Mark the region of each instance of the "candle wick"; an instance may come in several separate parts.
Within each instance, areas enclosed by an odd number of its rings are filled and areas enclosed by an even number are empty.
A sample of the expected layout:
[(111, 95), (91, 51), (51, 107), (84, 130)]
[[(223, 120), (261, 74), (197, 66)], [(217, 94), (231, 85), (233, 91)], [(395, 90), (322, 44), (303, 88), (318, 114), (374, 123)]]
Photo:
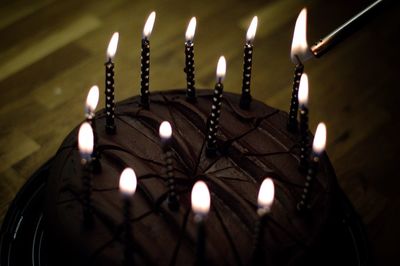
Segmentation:
[(301, 61), (299, 56), (296, 54), (295, 57), (297, 61), (297, 65), (299, 66), (303, 66), (302, 61)]
[(205, 215), (198, 213), (196, 215), (195, 213), (194, 219), (196, 223), (200, 223), (204, 222), (205, 218)]
[(269, 214), (270, 208), (268, 207), (259, 207), (257, 211), (257, 214), (261, 217), (259, 218), (264, 219), (263, 217), (265, 217), (268, 212)]
[(86, 111), (85, 114), (86, 112), (86, 117), (89, 123), (92, 122), (89, 120), (91, 120), (95, 117), (95, 113), (90, 109), (92, 108), (86, 107)]

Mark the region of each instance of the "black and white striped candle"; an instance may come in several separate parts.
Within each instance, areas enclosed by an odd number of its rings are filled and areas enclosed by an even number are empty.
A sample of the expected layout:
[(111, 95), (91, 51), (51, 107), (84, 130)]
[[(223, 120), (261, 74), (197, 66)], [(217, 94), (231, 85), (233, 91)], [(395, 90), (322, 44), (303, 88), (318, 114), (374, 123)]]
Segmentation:
[(304, 66), (301, 61), (301, 58), (309, 52), (309, 50), (307, 42), (306, 29), (307, 13), (305, 7), (300, 13), (296, 21), (293, 37), (291, 51), (291, 59), (294, 64), (296, 64), (293, 81), (292, 89), (292, 93), (290, 105), (289, 116), (287, 126), (288, 130), (292, 132), (296, 132), (298, 128), (298, 123), (297, 119), (299, 103), (298, 100), (298, 93), (301, 75), (302, 75), (304, 70)]
[(216, 137), (219, 123), (222, 101), (223, 85), (223, 81), (225, 77), (226, 71), (226, 61), (224, 56), (221, 56), (218, 61), (216, 74), (217, 78), (212, 100), (212, 105), (210, 114), (207, 121), (206, 149), (206, 155), (210, 157), (215, 156), (217, 150)]
[(176, 211), (179, 209), (179, 204), (178, 197), (176, 192), (175, 183), (174, 169), (173, 164), (173, 159), (172, 152), (170, 147), (170, 143), (172, 135), (172, 127), (168, 121), (163, 121), (160, 125), (159, 130), (159, 134), (161, 139), (165, 162), (166, 176), (168, 188), (168, 199), (167, 197), (168, 206), (171, 210)]
[(186, 95), (188, 100), (191, 101), (195, 101), (196, 99), (195, 82), (195, 74), (194, 51), (194, 42), (193, 42), (196, 26), (196, 18), (194, 17), (193, 16), (189, 23), (187, 29), (185, 36), (186, 41), (185, 44), (185, 66), (184, 71), (186, 74), (187, 88)]
[(114, 66), (113, 59), (116, 53), (119, 37), (119, 33), (115, 32), (112, 36), (108, 46), (107, 53), (107, 60), (105, 64), (105, 101), (106, 119), (106, 123), (105, 127), (108, 134), (113, 134), (116, 132), (116, 128), (114, 120), (115, 116), (115, 104), (114, 71)]
[(206, 265), (206, 239), (205, 220), (209, 212), (211, 203), (211, 199), (209, 189), (204, 181), (197, 181), (194, 185), (192, 189), (191, 196), (191, 202), (192, 210), (194, 213), (194, 219), (197, 225), (197, 236), (196, 251), (196, 255), (195, 266), (202, 266)]
[(96, 157), (98, 141), (98, 137), (95, 120), (95, 110), (98, 104), (99, 96), (99, 89), (97, 85), (93, 85), (90, 89), (86, 99), (85, 110), (86, 121), (89, 123), (92, 128), (93, 133), (94, 137), (93, 152), (92, 157)]
[(317, 175), (318, 171), (320, 157), (325, 149), (327, 133), (326, 127), (324, 123), (319, 123), (317, 128), (313, 142), (313, 152), (309, 163), (308, 170), (306, 177), (305, 186), (304, 184), (303, 190), (300, 201), (297, 205), (298, 210), (301, 211), (307, 210), (311, 208), (310, 199), (312, 188), (315, 183), (315, 179)]
[(297, 115), (298, 111), (299, 104), (298, 101), (298, 97), (299, 85), (301, 76), (303, 73), (304, 68), (303, 64), (300, 63), (296, 65), (295, 69), (293, 82), (292, 89), (291, 101), (290, 103), (289, 118), (287, 126), (288, 130), (292, 132), (296, 132), (298, 127)]
[(257, 212), (259, 218), (255, 225), (254, 231), (254, 235), (252, 255), (252, 261), (251, 265), (263, 265), (259, 262), (263, 261), (262, 257), (263, 247), (263, 240), (264, 230), (265, 224), (267, 219), (266, 219), (271, 210), (271, 207), (273, 203), (275, 195), (275, 189), (274, 184), (271, 178), (265, 178), (262, 183), (260, 187), (257, 202), (258, 207)]
[(308, 168), (309, 157), (310, 153), (310, 144), (308, 130), (309, 132), (309, 127), (308, 123), (309, 119), (308, 112), (309, 114), (308, 103), (308, 95), (309, 93), (308, 78), (307, 74), (304, 73), (301, 78), (300, 82), (299, 91), (300, 117), (300, 159), (299, 168), (302, 172), (306, 172)]
[(145, 24), (143, 32), (141, 48), (141, 104), (145, 109), (149, 109), (150, 104), (149, 101), (149, 97), (150, 93), (149, 88), (150, 63), (150, 43), (149, 39), (155, 22), (156, 13), (153, 11), (149, 16)]
[(92, 157), (94, 140), (93, 131), (91, 126), (88, 122), (84, 122), (79, 128), (78, 137), (78, 148), (81, 156), (82, 172), (82, 192), (83, 212), (83, 216), (84, 220), (83, 223), (84, 227), (89, 228), (91, 227), (93, 222), (91, 198), (92, 188)]
[(97, 173), (101, 172), (100, 155), (98, 148), (98, 141), (99, 141), (96, 124), (95, 114), (95, 110), (97, 106), (99, 98), (99, 90), (98, 86), (95, 85), (91, 87), (87, 96), (85, 108), (86, 121), (91, 125), (94, 138), (93, 147), (93, 149), (91, 161), (91, 166), (93, 173)]
[(133, 235), (132, 225), (131, 221), (132, 217), (131, 208), (132, 210), (132, 199), (135, 193), (137, 185), (137, 180), (135, 172), (132, 168), (125, 168), (121, 174), (119, 182), (119, 188), (123, 198), (123, 214), (124, 222), (123, 220), (124, 230), (124, 243), (125, 247), (124, 254), (124, 259), (125, 265), (134, 265), (134, 255), (133, 257), (134, 250), (133, 246), (134, 242), (132, 235)]
[(247, 32), (246, 37), (246, 42), (244, 48), (244, 56), (243, 71), (242, 88), (242, 92), (240, 100), (240, 107), (243, 109), (248, 109), (250, 105), (252, 99), (250, 89), (251, 78), (252, 64), (253, 46), (253, 42), (257, 27), (258, 19), (256, 15), (252, 20)]

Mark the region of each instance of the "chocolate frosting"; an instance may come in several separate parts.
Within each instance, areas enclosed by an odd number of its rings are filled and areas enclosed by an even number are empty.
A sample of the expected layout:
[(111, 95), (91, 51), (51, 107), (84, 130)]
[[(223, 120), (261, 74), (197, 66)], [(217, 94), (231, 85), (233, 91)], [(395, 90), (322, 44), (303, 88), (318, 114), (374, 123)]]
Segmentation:
[[(304, 214), (297, 212), (296, 205), (300, 199), (306, 175), (299, 173), (299, 135), (286, 130), (288, 114), (253, 99), (248, 111), (239, 108), (240, 95), (225, 92), (223, 96), (218, 142), (218, 155), (209, 159), (205, 154), (205, 139), (207, 119), (211, 106), (212, 90), (198, 90), (197, 102), (187, 102), (185, 89), (165, 92), (152, 93), (149, 111), (140, 106), (140, 97), (134, 97), (116, 104), (116, 135), (108, 135), (105, 131), (105, 113), (103, 109), (96, 114), (96, 129), (99, 139), (97, 150), (100, 158), (101, 170), (92, 174), (92, 190), (93, 226), (83, 227), (83, 204), (82, 169), (77, 143), (77, 127), (68, 135), (54, 158), (48, 183), (46, 213), (50, 245), (59, 265), (123, 265), (124, 253), (123, 199), (118, 187), (120, 174), (125, 167), (133, 167), (138, 178), (138, 186), (131, 205), (131, 221), (135, 265), (194, 265), (196, 254), (197, 227), (191, 209), (190, 196), (191, 188), (197, 180), (206, 181), (211, 194), (211, 210), (205, 222), (206, 240), (205, 258), (207, 265), (249, 265), (252, 259), (255, 226), (260, 219), (256, 212), (258, 191), (261, 183), (265, 177), (271, 177), (275, 185), (275, 199), (271, 211), (264, 221), (260, 245), (263, 250), (261, 260), (268, 265), (297, 265), (307, 262), (310, 253), (323, 242), (322, 236), (327, 229), (327, 222), (332, 213), (333, 198), (337, 186), (334, 172), (326, 155), (322, 156), (317, 177), (312, 187), (311, 210)], [(176, 189), (180, 206), (178, 211), (171, 211), (167, 204), (168, 187), (162, 146), (158, 133), (159, 124), (166, 119), (171, 123), (173, 131), (172, 139), (169, 144), (172, 151)]]

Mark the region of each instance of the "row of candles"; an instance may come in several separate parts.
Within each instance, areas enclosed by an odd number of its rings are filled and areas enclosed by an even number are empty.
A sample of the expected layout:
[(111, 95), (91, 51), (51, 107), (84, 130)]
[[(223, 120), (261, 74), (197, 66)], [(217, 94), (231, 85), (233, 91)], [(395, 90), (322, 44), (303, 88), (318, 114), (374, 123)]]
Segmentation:
[[(304, 66), (301, 60), (309, 56), (310, 52), (307, 42), (306, 26), (307, 22), (307, 12), (304, 8), (300, 13), (296, 21), (291, 50), (291, 56), (292, 62), (296, 65), (294, 73), (292, 92), (289, 111), (289, 117), (287, 126), (290, 131), (294, 132), (298, 130), (298, 125), (297, 118), (299, 106), (299, 98), (298, 100), (300, 80), (304, 70)], [(105, 64), (106, 77), (105, 86), (105, 92), (106, 98), (105, 102), (106, 116), (106, 133), (113, 134), (117, 131), (114, 120), (115, 116), (114, 77), (114, 64), (113, 59), (116, 53), (120, 33), (116, 32), (113, 35), (109, 43), (107, 51), (107, 60)], [(150, 88), (149, 84), (150, 66), (150, 38), (154, 25), (156, 16), (156, 12), (151, 12), (145, 24), (142, 35), (141, 56), (141, 74), (140, 105), (146, 109), (150, 109)], [(246, 39), (244, 47), (244, 56), (242, 86), (242, 91), (239, 106), (245, 110), (250, 108), (252, 98), (250, 90), (253, 50), (253, 44), (258, 24), (258, 19), (256, 15), (252, 20), (246, 34)], [(190, 21), (187, 28), (185, 36), (185, 64), (184, 71), (186, 74), (186, 89), (187, 101), (196, 102), (195, 75), (194, 48), (194, 38), (197, 22), (194, 16)], [(224, 60), (223, 71), (219, 71), (220, 67), (217, 67), (217, 83), (215, 89), (216, 92), (213, 99), (213, 107), (218, 113), (218, 106), (222, 98), (223, 85), (222, 82), (224, 78), (226, 65), (225, 58), (220, 59), (218, 65), (222, 59)], [(216, 130), (219, 126), (213, 122), (213, 132), (209, 132), (207, 144), (207, 155), (215, 155)], [(211, 123), (218, 119), (215, 116)], [(308, 111), (302, 115), (308, 116)], [(303, 133), (304, 128), (299, 127)]]
[[(303, 73), (304, 67), (301, 61), (301, 57), (308, 52), (306, 37), (306, 10), (303, 9), (297, 19), (291, 51), (292, 60), (296, 65), (293, 86), (293, 90), (288, 121), (288, 130), (295, 132), (299, 127), (301, 136), (300, 147), (300, 158), (299, 169), (306, 174), (305, 184), (301, 197), (297, 206), (300, 211), (309, 209), (310, 197), (312, 185), (318, 170), (319, 159), (324, 150), (326, 141), (326, 127), (322, 122), (318, 125), (313, 143), (311, 157), (309, 149), (308, 120), (308, 76)], [(83, 174), (82, 178), (84, 191), (83, 202), (85, 224), (90, 225), (92, 221), (91, 200), (91, 173), (102, 168), (96, 151), (97, 141), (94, 116), (99, 97), (99, 90), (98, 86), (93, 86), (88, 93), (85, 111), (87, 122), (83, 123), (79, 129), (78, 144), (82, 158)], [(226, 60), (222, 55), (218, 61), (216, 74), (217, 78), (213, 97), (211, 110), (207, 123), (206, 146), (206, 156), (215, 156), (217, 152), (216, 139), (222, 102), (223, 82), (226, 71)], [(204, 220), (210, 210), (210, 196), (207, 184), (200, 180), (192, 187), (192, 209), (195, 214), (195, 220), (198, 225), (198, 233), (197, 256), (198, 264), (204, 264), (205, 240)], [(120, 190), (123, 195), (126, 242), (125, 258), (128, 262), (133, 261), (132, 248), (131, 201), (132, 197), (136, 191), (137, 181), (133, 168), (127, 168), (122, 173), (120, 179)], [(116, 129), (114, 118), (115, 105), (114, 96), (114, 66), (113, 59), (117, 49), (119, 34), (115, 32), (110, 41), (107, 52), (105, 91), (106, 99), (106, 133), (115, 135)], [(169, 122), (165, 121), (160, 125), (159, 132), (164, 153), (167, 177), (168, 195), (168, 205), (171, 210), (175, 211), (179, 209), (179, 203), (175, 188), (170, 141), (172, 134), (172, 128)], [(143, 33), (141, 59), (141, 98), (140, 103), (143, 108), (150, 109), (149, 92), (150, 45), (149, 39), (155, 20), (155, 12), (152, 12), (145, 25)], [(254, 17), (247, 32), (244, 53), (244, 65), (242, 89), (242, 93), (239, 104), (242, 109), (249, 109), (251, 105), (250, 85), (252, 64), (253, 44), (258, 21), (257, 17)], [(259, 243), (265, 217), (270, 211), (274, 196), (274, 184), (270, 178), (266, 178), (261, 185), (258, 198), (258, 213), (260, 218), (255, 228), (253, 259), (257, 259), (259, 250)], [(185, 47), (186, 62), (185, 70), (187, 77), (187, 101), (196, 102), (196, 96), (194, 74), (194, 45), (193, 41), (196, 25), (196, 19), (192, 18), (187, 29)], [(297, 125), (297, 113), (300, 113), (300, 126)]]
[[(105, 64), (106, 79), (105, 86), (106, 101), (105, 105), (106, 113), (106, 132), (113, 135), (116, 131), (114, 119), (115, 115), (114, 78), (114, 64), (113, 60), (118, 46), (119, 33), (115, 32), (110, 40), (107, 51), (107, 60)], [(150, 63), (150, 38), (156, 18), (156, 13), (152, 12), (149, 16), (145, 24), (142, 35), (141, 54), (141, 75), (140, 103), (143, 108), (150, 109), (150, 91), (149, 87)], [(258, 19), (255, 15), (246, 34), (246, 40), (244, 48), (243, 80), (242, 85), (242, 95), (239, 106), (243, 109), (248, 109), (251, 102), (250, 86), (252, 65), (253, 43), (258, 23)], [(195, 75), (194, 48), (194, 38), (197, 22), (194, 16), (189, 23), (185, 35), (185, 64), (184, 71), (186, 75), (187, 90), (186, 93), (188, 101), (196, 102)], [(219, 76), (218, 83), (221, 83), (223, 77)]]

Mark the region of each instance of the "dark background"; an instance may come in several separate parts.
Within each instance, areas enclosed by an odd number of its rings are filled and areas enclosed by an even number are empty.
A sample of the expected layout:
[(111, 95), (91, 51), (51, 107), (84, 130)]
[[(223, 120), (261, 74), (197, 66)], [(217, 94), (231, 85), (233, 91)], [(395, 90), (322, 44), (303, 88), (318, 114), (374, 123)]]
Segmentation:
[[(372, 2), (371, 0), (335, 1), (312, 0), (308, 1), (283, 0), (245, 1), (239, 0), (167, 1), (91, 0), (81, 1), (75, 0), (63, 1), (55, 0), (19, 1), (1, 0), (0, 7), (0, 212), (2, 218), (10, 202), (26, 179), (54, 154), (66, 134), (83, 119), (84, 102), (90, 85), (97, 84), (104, 90), (104, 64), (107, 44), (114, 30), (121, 33), (116, 59), (116, 99), (120, 100), (138, 94), (140, 39), (145, 19), (152, 10), (157, 11), (156, 23), (151, 38), (151, 91), (185, 86), (185, 77), (183, 72), (184, 52), (183, 48), (186, 26), (191, 16), (197, 16), (198, 24), (195, 41), (196, 79), (197, 87), (210, 87), (214, 84), (217, 59), (222, 54), (226, 56), (228, 64), (225, 85), (226, 90), (240, 93), (241, 85), (242, 57), (245, 32), (253, 15), (259, 15), (259, 26), (255, 40), (252, 88), (254, 97), (280, 109), (288, 110), (294, 65), (290, 62), (289, 54), (295, 19), (303, 6), (308, 6), (308, 40), (310, 44), (322, 37)], [(306, 62), (305, 67), (310, 79), (310, 126), (313, 131), (319, 121), (325, 121), (328, 129), (328, 153), (336, 170), (339, 182), (365, 223), (376, 259), (377, 265), (396, 265), (400, 229), (399, 164), (399, 85), (400, 62), (398, 38), (400, 34), (399, 5), (391, 5), (372, 18), (364, 27), (320, 59)], [(99, 108), (103, 107), (104, 97), (101, 93)]]

